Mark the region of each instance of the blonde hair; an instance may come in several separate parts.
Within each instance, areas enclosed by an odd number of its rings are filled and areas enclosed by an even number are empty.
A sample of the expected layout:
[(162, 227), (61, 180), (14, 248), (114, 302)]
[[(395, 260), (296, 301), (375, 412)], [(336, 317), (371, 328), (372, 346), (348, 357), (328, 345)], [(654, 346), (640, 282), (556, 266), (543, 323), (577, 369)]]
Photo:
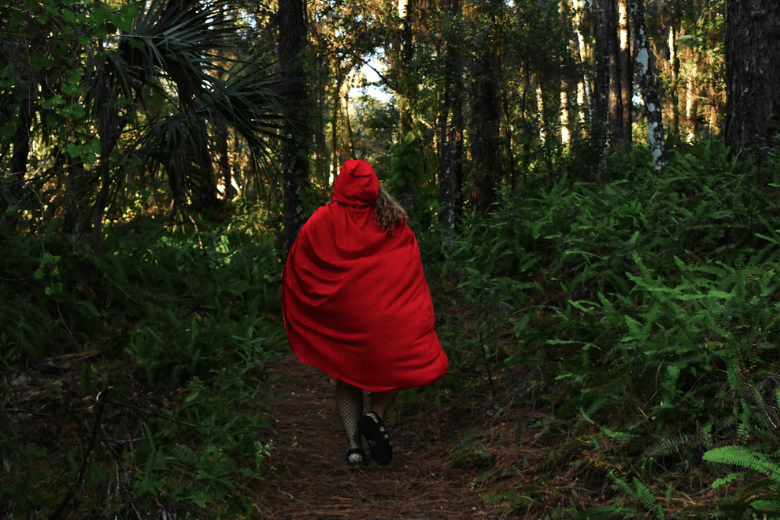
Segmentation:
[(374, 212), (375, 222), (382, 228), (387, 231), (392, 235), (394, 231), (395, 224), (401, 221), (405, 221), (408, 217), (406, 212), (396, 200), (380, 185), (377, 199), (374, 205)]

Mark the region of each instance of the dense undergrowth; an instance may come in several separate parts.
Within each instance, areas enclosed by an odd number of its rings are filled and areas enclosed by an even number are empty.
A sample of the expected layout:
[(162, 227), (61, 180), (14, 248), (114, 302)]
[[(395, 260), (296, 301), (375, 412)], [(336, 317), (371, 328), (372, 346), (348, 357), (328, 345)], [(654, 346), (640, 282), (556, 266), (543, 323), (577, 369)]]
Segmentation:
[(31, 237), (5, 231), (0, 238), (0, 303), (1, 398), (4, 405), (0, 435), (0, 518), (117, 518), (182, 517), (257, 516), (259, 485), (270, 467), (271, 449), (265, 431), (270, 399), (262, 385), (265, 366), (286, 338), (279, 319), (281, 263), (271, 238), (256, 231), (256, 217), (248, 210), (202, 233), (191, 227), (172, 229), (145, 217), (110, 228), (102, 256), (79, 253), (66, 238), (46, 231)]
[[(466, 431), (453, 451), (455, 461), (479, 458), (473, 486), (509, 516), (540, 513), (533, 504), (553, 494), (558, 507), (544, 518), (760, 518), (780, 515), (779, 368), (780, 155), (759, 166), (751, 161), (736, 162), (717, 139), (699, 141), (672, 156), (666, 175), (654, 177), (646, 150), (625, 148), (610, 157), (611, 182), (585, 183), (566, 175), (572, 165), (548, 163), (549, 172), (529, 177), (522, 188), (507, 194), (488, 216), (468, 215), (450, 250), (440, 228), (420, 226), (433, 213), (413, 216), (438, 315), (438, 331), (456, 372), (514, 377), (513, 385), (497, 380), (484, 399), (500, 413), (507, 400), (523, 399), (532, 404), (530, 416), (500, 418), (515, 434)], [(258, 209), (236, 207), (229, 218), (200, 220), (197, 227), (168, 228), (145, 215), (109, 228), (101, 256), (91, 256), (51, 229), (25, 236), (0, 225), (0, 397), (4, 407), (0, 429), (0, 518), (129, 518), (179, 514), (199, 518), (262, 517), (262, 481), (273, 465), (273, 449), (264, 430), (270, 400), (263, 386), (264, 366), (285, 343), (279, 315), (281, 254), (258, 221)], [(516, 444), (528, 428), (557, 438), (548, 455), (533, 470), (539, 477), (529, 484), (520, 476), (528, 467)], [(445, 403), (458, 390), (449, 382), (401, 395), (399, 411)]]
[[(566, 473), (575, 489), (554, 489), (560, 498), (558, 510), (546, 518), (758, 518), (780, 510), (779, 442), (780, 359), (777, 351), (780, 337), (780, 156), (761, 166), (732, 159), (721, 143), (713, 139), (693, 144), (688, 154), (674, 154), (665, 176), (653, 177), (643, 150), (624, 150), (611, 157), (612, 183), (598, 184), (574, 181), (563, 176), (548, 182), (538, 178), (518, 196), (508, 196), (487, 218), (473, 218), (451, 252), (428, 250), (452, 290), (481, 311), (479, 323), (471, 323), (470, 341), (461, 339), (467, 324), (446, 319), (440, 331), (461, 365), (524, 369), (536, 408), (551, 411), (556, 419), (539, 430), (564, 432), (564, 438), (538, 470), (550, 480)], [(555, 486), (524, 486), (518, 475), (519, 460), (510, 461), (502, 469), (488, 463), (477, 480), (489, 501), (504, 504), (508, 511), (526, 512), (536, 498)], [(497, 451), (502, 447), (467, 442), (468, 450)], [(516, 422), (517, 430), (536, 421), (526, 417)], [(736, 467), (747, 472), (728, 473)]]

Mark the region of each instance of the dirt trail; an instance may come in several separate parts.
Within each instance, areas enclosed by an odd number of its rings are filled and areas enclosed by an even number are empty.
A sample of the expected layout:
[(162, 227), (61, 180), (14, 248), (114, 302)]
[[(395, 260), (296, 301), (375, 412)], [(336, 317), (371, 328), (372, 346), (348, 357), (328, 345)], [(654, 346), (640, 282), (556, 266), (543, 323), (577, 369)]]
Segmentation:
[(458, 441), (457, 432), (450, 431), (453, 422), (446, 410), (434, 413), (423, 422), (401, 416), (389, 429), (394, 448), (394, 459), (390, 466), (380, 467), (375, 463), (360, 469), (348, 468), (345, 459), (346, 445), (336, 411), (334, 399), (335, 381), (324, 374), (298, 362), (293, 353), (283, 355), (282, 361), (269, 366), (269, 377), (278, 396), (274, 418), (276, 423), (272, 433), (275, 449), (272, 457), (276, 470), (268, 479), (267, 503), (270, 518), (278, 520), (315, 519), (386, 520), (492, 518), (499, 516), (483, 503), (479, 492), (471, 489), (474, 470), (452, 468), (449, 450)]

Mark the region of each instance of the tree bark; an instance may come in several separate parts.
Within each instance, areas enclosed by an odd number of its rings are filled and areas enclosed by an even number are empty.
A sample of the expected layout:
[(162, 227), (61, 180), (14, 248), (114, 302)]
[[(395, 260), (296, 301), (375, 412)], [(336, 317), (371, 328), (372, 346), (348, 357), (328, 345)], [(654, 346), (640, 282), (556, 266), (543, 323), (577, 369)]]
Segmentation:
[(340, 97), (340, 93), (342, 86), (343, 78), (341, 61), (337, 59), (334, 66), (336, 71), (336, 83), (332, 103), (331, 130), (331, 158), (330, 177), (329, 181), (333, 182), (338, 174), (340, 166), (339, 161), (338, 119), (341, 110)]
[(607, 30), (609, 55), (609, 102), (610, 142), (616, 144), (622, 141), (623, 133), (623, 114), (622, 81), (618, 36), (618, 27), (616, 21), (616, 0), (610, 0), (608, 22), (609, 25)]
[[(413, 94), (416, 90), (416, 86), (412, 80), (410, 72), (414, 55), (412, 24), (412, 18), (413, 0), (398, 0), (398, 16), (401, 20), (400, 33), (400, 51), (398, 59), (397, 76), (398, 87), (396, 92), (400, 117), (398, 144), (403, 145), (407, 136), (412, 130), (412, 116), (411, 107)], [(409, 208), (413, 207), (413, 195), (412, 186), (403, 183), (399, 188), (399, 201), (403, 207)]]
[(733, 154), (738, 154), (747, 149), (756, 149), (759, 153), (759, 159), (763, 161), (765, 153), (772, 131), (777, 132), (777, 126), (780, 122), (780, 4), (775, 0), (726, 0), (726, 73), (727, 91), (725, 139)]
[(588, 48), (581, 29), (582, 21), (582, 14), (584, 7), (584, 0), (573, 0), (573, 28), (577, 38), (577, 47), (581, 70), (583, 71), (581, 79), (581, 86), (582, 92), (578, 94), (578, 104), (585, 109), (580, 119), (590, 119), (584, 117), (585, 112), (590, 117), (590, 112), (593, 106), (591, 83), (587, 70), (588, 56)]
[(315, 109), (317, 112), (314, 131), (315, 149), (316, 154), (314, 164), (315, 174), (319, 176), (320, 181), (323, 186), (329, 187), (329, 164), (325, 131), (325, 112), (327, 107), (325, 86), (328, 78), (326, 69), (321, 62), (317, 67), (317, 87), (315, 91)]
[(612, 0), (595, 0), (596, 18), (595, 38), (596, 40), (594, 52), (595, 64), (593, 106), (591, 117), (591, 138), (593, 155), (590, 165), (589, 175), (592, 181), (602, 178), (606, 170), (606, 152), (609, 111), (611, 47), (612, 37), (611, 30)]
[[(470, 103), (472, 124), (471, 133), (471, 146), (472, 170), (478, 190), (476, 196), (476, 210), (486, 214), (499, 197), (498, 184), (503, 175), (500, 127), (501, 118), (499, 37), (495, 23), (492, 28), (487, 31), (484, 40), (480, 42), (482, 48), (473, 59), (470, 69), (473, 80), (470, 96)], [(486, 10), (485, 15), (492, 20), (496, 20), (496, 13), (501, 7), (502, 3), (496, 0), (490, 0), (483, 3), (481, 8)]]
[(632, 143), (633, 97), (633, 69), (632, 65), (628, 11), (628, 0), (618, 0), (618, 31), (620, 72), (622, 107), (623, 112), (622, 119), (622, 141), (625, 143)]
[(229, 141), (230, 133), (223, 119), (220, 119), (217, 123), (218, 132), (216, 138), (216, 150), (218, 158), (218, 175), (224, 185), (224, 196), (225, 200), (232, 200), (236, 194), (235, 189), (232, 184), (232, 177), (229, 156)]
[[(463, 111), (461, 93), (463, 88), (462, 73), (462, 57), (456, 35), (451, 33), (446, 44), (445, 59), (445, 73), (443, 95), (443, 102), (440, 114), (440, 188), (439, 201), (442, 209), (439, 218), (444, 225), (446, 237), (446, 247), (451, 250), (456, 226), (462, 215), (461, 193), (462, 187), (463, 121)], [(450, 0), (448, 14), (454, 19), (460, 17), (462, 13), (461, 0)]]
[(13, 153), (11, 158), (10, 167), (11, 174), (14, 176), (14, 183), (23, 183), (27, 174), (28, 159), (30, 147), (30, 132), (35, 109), (30, 95), (27, 99), (20, 103), (19, 114), (20, 121), (13, 138)]
[(412, 87), (410, 75), (411, 62), (414, 56), (413, 37), (412, 28), (411, 11), (413, 7), (413, 0), (399, 0), (398, 5), (398, 15), (401, 20), (400, 35), (400, 62), (398, 82), (400, 89), (398, 98), (400, 117), (400, 142), (402, 142), (406, 136), (411, 130), (412, 122), (410, 102), (411, 104)]
[[(71, 235), (78, 232), (80, 233), (88, 229), (88, 219), (84, 218), (81, 212), (81, 203), (89, 192), (93, 179), (91, 173), (86, 171), (83, 163), (80, 158), (71, 156), (59, 150), (57, 154), (58, 160), (61, 156), (64, 164), (64, 173), (63, 177), (65, 186), (65, 213), (63, 218), (62, 231), (64, 235)], [(80, 223), (84, 229), (79, 229)]]
[(676, 42), (677, 36), (676, 20), (673, 12), (672, 19), (669, 29), (668, 38), (668, 44), (670, 52), (670, 69), (671, 74), (669, 90), (669, 95), (672, 107), (672, 118), (670, 128), (672, 135), (676, 135), (680, 133), (679, 128), (679, 122), (680, 116), (678, 87), (679, 83), (680, 61)]
[(284, 244), (285, 252), (290, 249), (302, 224), (302, 216), (299, 210), (301, 200), (298, 191), (307, 183), (309, 175), (308, 155), (306, 145), (308, 137), (306, 75), (301, 56), (305, 48), (307, 28), (303, 0), (280, 0), (278, 4), (277, 18), (278, 26), (277, 56), (284, 75), (286, 87), (284, 95), (284, 142), (282, 146), (283, 204)]
[(630, 12), (633, 25), (636, 52), (635, 61), (641, 90), (647, 113), (648, 135), (649, 146), (652, 159), (655, 165), (654, 173), (659, 176), (664, 172), (667, 162), (666, 158), (665, 139), (662, 117), (662, 112), (652, 67), (650, 46), (645, 26), (644, 11), (644, 0), (630, 0)]
[(37, 107), (36, 93), (39, 85), (34, 79), (34, 75), (22, 53), (9, 42), (8, 46), (4, 44), (0, 49), (6, 53), (6, 59), (10, 60), (9, 68), (16, 77), (17, 86), (13, 89), (20, 100), (18, 112), (19, 121), (12, 138), (13, 151), (10, 162), (10, 183), (0, 190), (0, 211), (5, 211), (7, 207), (20, 199), (23, 191), (23, 186), (27, 176), (30, 147), (30, 136)]
[(100, 157), (99, 169), (100, 175), (100, 187), (93, 210), (92, 249), (93, 254), (99, 254), (102, 248), (103, 234), (103, 218), (108, 202), (111, 186), (110, 163), (110, 156), (116, 145), (127, 122), (112, 104), (117, 97), (117, 91), (112, 86), (99, 92), (96, 98), (96, 106), (100, 107), (99, 123)]
[(570, 145), (571, 141), (570, 120), (568, 92), (568, 84), (563, 79), (560, 94), (560, 115), (561, 137), (561, 143), (566, 146)]
[(477, 210), (486, 214), (493, 203), (498, 200), (497, 184), (502, 175), (502, 169), (500, 151), (500, 110), (499, 87), (499, 70), (498, 57), (492, 49), (488, 49), (472, 62), (471, 71), (474, 82), (471, 92), (471, 111), (472, 121), (471, 144), (472, 166), (478, 188), (476, 204)]

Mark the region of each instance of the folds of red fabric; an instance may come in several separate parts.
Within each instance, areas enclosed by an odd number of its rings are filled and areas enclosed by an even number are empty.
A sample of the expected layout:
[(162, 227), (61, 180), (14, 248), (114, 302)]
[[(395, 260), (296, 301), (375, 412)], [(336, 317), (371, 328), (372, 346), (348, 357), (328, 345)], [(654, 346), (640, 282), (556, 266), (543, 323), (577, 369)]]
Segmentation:
[(283, 312), (290, 345), (302, 362), (312, 365), (338, 379), (369, 391), (382, 391), (427, 385), (441, 377), (447, 369), (447, 359), (434, 330), (434, 313), (429, 290), (425, 280), (417, 241), (411, 229), (402, 221), (396, 224), (394, 233), (390, 234), (375, 222), (372, 204), (378, 194), (378, 181), (372, 168), (364, 161), (347, 161), (334, 185), (333, 201), (316, 212), (303, 227), (289, 253), (283, 277)]

